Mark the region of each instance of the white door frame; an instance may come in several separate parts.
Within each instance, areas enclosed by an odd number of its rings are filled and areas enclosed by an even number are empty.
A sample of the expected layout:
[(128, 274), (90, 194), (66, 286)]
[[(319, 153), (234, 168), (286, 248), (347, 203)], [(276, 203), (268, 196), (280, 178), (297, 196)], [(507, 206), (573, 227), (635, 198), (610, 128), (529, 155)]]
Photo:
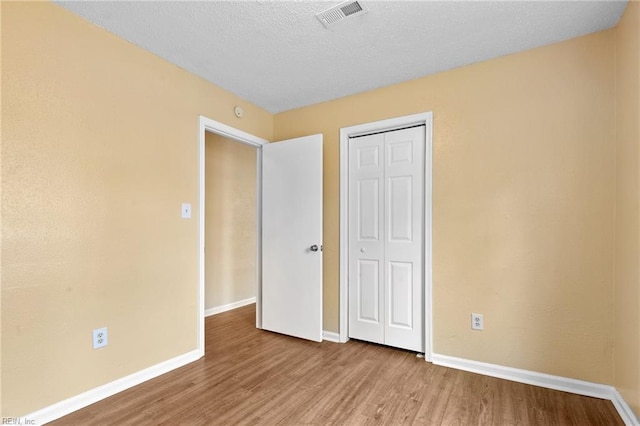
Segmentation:
[(204, 356), (205, 346), (205, 215), (205, 138), (206, 132), (214, 133), (235, 141), (257, 148), (256, 201), (256, 226), (257, 232), (256, 236), (257, 242), (256, 261), (256, 326), (261, 329), (261, 263), (262, 259), (261, 246), (261, 214), (262, 192), (262, 178), (261, 174), (262, 162), (261, 147), (269, 142), (268, 141), (203, 116), (199, 116), (199, 148), (198, 152), (199, 162), (198, 228), (199, 236), (198, 285), (198, 344), (197, 348), (200, 357)]
[(425, 137), (424, 212), (424, 280), (425, 356), (425, 361), (431, 361), (433, 352), (432, 337), (432, 145), (433, 112), (427, 112), (346, 127), (340, 129), (340, 287), (339, 291), (340, 303), (339, 310), (340, 314), (339, 335), (340, 342), (348, 342), (348, 267), (349, 263), (348, 248), (348, 182), (349, 170), (348, 145), (350, 137), (384, 131), (388, 131), (421, 124), (425, 124)]

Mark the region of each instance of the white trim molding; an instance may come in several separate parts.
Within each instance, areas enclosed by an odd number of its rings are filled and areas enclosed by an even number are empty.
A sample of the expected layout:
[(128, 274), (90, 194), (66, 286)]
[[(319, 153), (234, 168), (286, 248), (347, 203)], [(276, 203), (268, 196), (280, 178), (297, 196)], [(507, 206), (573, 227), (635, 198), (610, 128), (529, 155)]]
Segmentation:
[(338, 343), (344, 343), (342, 342), (341, 342), (339, 333), (332, 332), (328, 331), (322, 331), (323, 341), (326, 341)]
[(252, 297), (227, 304), (211, 308), (205, 310), (205, 317), (207, 317), (215, 315), (232, 310), (252, 304), (256, 302), (256, 297)]
[(629, 406), (613, 386), (584, 381), (558, 376), (526, 370), (509, 367), (433, 353), (432, 358), (432, 364), (484, 375), (542, 387), (592, 397), (610, 400), (627, 426), (638, 426), (640, 423)]
[(169, 360), (160, 363), (85, 392), (54, 404), (22, 417), (23, 422), (19, 424), (32, 424), (41, 425), (52, 421), (123, 391), (188, 364), (201, 358), (199, 350), (195, 350)]
[(415, 125), (425, 125), (424, 224), (424, 319), (425, 323), (424, 332), (424, 348), (425, 360), (431, 361), (432, 350), (433, 346), (432, 339), (432, 227), (432, 169), (433, 133), (433, 112), (428, 112), (416, 114), (346, 127), (340, 129), (340, 227), (339, 236), (340, 251), (339, 258), (340, 262), (339, 277), (339, 342), (348, 342), (348, 196), (348, 167), (349, 163), (348, 154), (348, 145), (350, 137), (383, 131), (389, 131)]
[(637, 417), (631, 408), (623, 398), (619, 392), (614, 387), (611, 400), (614, 406), (620, 415), (627, 426), (640, 426), (640, 418)]

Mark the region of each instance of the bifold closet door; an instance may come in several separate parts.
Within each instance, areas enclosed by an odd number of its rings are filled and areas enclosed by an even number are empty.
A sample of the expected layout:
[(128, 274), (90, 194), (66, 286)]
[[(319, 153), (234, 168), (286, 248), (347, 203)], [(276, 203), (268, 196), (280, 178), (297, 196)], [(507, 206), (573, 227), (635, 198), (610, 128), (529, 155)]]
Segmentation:
[(423, 126), (352, 138), (349, 145), (349, 337), (421, 352), (424, 350), (423, 336), (424, 314), (423, 256), (424, 190), (424, 154), (425, 130)]

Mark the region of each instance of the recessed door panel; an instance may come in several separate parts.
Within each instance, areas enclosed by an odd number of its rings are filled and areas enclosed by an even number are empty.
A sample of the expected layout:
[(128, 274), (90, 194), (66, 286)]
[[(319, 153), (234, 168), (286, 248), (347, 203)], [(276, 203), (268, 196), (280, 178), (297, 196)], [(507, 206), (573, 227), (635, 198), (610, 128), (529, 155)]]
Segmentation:
[(357, 164), (358, 168), (377, 168), (379, 165), (379, 146), (369, 146), (367, 147), (359, 148), (357, 151), (357, 157), (358, 159)]
[(376, 260), (359, 260), (358, 265), (357, 287), (358, 289), (358, 304), (357, 308), (359, 321), (366, 321), (378, 324), (380, 320), (379, 313), (379, 307), (378, 303), (380, 286), (378, 273), (379, 269), (379, 262)]
[(407, 262), (389, 262), (388, 269), (388, 292), (389, 296), (388, 313), (388, 325), (391, 327), (398, 327), (408, 329), (413, 328), (413, 308), (412, 304), (413, 294), (412, 285), (413, 287), (412, 264)]
[(388, 183), (389, 192), (388, 195), (388, 213), (387, 217), (389, 222), (389, 230), (388, 237), (390, 241), (397, 241), (408, 242), (412, 241), (413, 234), (412, 230), (413, 224), (412, 218), (413, 212), (412, 205), (413, 207), (413, 176), (398, 176), (389, 178)]
[(358, 182), (358, 191), (357, 195), (358, 205), (357, 209), (358, 219), (358, 239), (361, 241), (377, 241), (379, 238), (379, 194), (380, 190), (379, 179), (374, 178), (363, 179)]
[(404, 163), (413, 163), (413, 142), (414, 141), (410, 140), (397, 141), (399, 142), (388, 143), (388, 161), (389, 165), (398, 165)]

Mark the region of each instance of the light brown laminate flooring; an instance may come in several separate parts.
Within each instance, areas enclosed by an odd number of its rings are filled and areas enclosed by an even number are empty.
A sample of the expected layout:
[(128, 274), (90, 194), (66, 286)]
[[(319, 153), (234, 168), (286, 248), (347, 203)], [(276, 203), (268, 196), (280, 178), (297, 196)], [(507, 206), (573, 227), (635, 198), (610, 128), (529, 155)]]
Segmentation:
[(226, 425), (372, 425), (376, 424), (397, 425), (624, 425), (610, 401), (571, 394), (432, 365), (410, 352), (352, 340), (345, 344), (327, 342), (315, 343), (255, 329), (255, 304), (206, 319), (206, 354), (204, 358), (106, 399), (51, 423), (55, 425)]

